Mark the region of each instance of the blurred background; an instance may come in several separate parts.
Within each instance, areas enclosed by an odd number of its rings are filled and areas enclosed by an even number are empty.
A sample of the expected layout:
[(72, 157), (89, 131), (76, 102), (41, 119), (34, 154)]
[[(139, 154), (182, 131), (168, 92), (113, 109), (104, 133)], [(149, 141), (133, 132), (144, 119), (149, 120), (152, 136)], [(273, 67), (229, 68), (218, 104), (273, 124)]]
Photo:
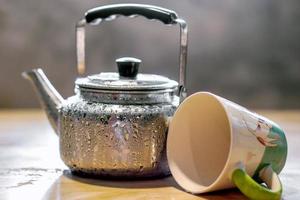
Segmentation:
[[(192, 0), (180, 1), (162, 0), (129, 1), (131, 2), (153, 4), (174, 10), (189, 23), (189, 44), (187, 76), (187, 86), (189, 93), (202, 90), (207, 90), (249, 107), (254, 108), (291, 109), (300, 107), (300, 1), (294, 0)], [(75, 54), (75, 23), (83, 17), (85, 11), (90, 8), (111, 3), (124, 3), (128, 1), (54, 0), (33, 0), (19, 1), (1, 0), (0, 8), (0, 108), (20, 108), (38, 107), (38, 101), (30, 84), (21, 78), (21, 72), (27, 70), (39, 67), (43, 68), (48, 77), (59, 92), (65, 97), (73, 95), (74, 81), (77, 76)], [(105, 71), (116, 71), (115, 59), (122, 56), (133, 56), (143, 60), (140, 72), (160, 74), (178, 80), (178, 70), (179, 30), (178, 26), (165, 26), (155, 21), (148, 21), (143, 17), (131, 19), (121, 18), (115, 21), (104, 23), (99, 26), (88, 26), (87, 31), (87, 74), (99, 73)]]

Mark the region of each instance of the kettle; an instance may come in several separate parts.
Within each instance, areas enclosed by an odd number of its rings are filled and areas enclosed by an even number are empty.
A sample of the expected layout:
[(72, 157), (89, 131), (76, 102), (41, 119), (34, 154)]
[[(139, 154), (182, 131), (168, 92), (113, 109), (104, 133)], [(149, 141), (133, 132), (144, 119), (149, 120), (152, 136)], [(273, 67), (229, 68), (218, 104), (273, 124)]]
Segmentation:
[(152, 5), (136, 4), (114, 4), (94, 8), (87, 11), (84, 18), (77, 23), (76, 28), (77, 52), (77, 63), (79, 73), (83, 73), (85, 69), (85, 24), (96, 25), (103, 21), (112, 20), (121, 15), (130, 17), (140, 15), (150, 19), (158, 20), (168, 25), (180, 24), (180, 70), (179, 83), (164, 76), (151, 74), (142, 74), (138, 72), (141, 64), (141, 59), (129, 57), (120, 58), (115, 61), (119, 72), (105, 72), (84, 77), (77, 78), (75, 82), (75, 95), (65, 99), (54, 88), (41, 69), (35, 69), (23, 73), (24, 77), (31, 80), (40, 98), (41, 103), (53, 128), (59, 137), (60, 153), (61, 158), (74, 174), (97, 177), (124, 177), (135, 178), (165, 176), (170, 174), (166, 156), (166, 140), (169, 120), (179, 104), (186, 96), (185, 82), (187, 51), (187, 26), (184, 20), (180, 19), (174, 11)]

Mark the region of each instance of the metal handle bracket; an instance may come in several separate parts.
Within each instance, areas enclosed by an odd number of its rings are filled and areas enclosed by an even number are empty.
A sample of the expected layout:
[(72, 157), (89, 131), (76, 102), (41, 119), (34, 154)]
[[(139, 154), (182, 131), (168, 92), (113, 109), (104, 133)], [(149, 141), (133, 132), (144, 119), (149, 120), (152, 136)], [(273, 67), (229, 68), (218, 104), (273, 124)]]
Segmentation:
[(97, 25), (104, 21), (110, 21), (116, 19), (119, 15), (127, 16), (131, 17), (136, 15), (140, 15), (144, 16), (149, 19), (154, 19), (159, 20), (168, 25), (179, 24), (180, 28), (180, 42), (179, 65), (179, 83), (178, 94), (181, 102), (186, 96), (186, 70), (187, 60), (188, 38), (188, 28), (186, 22), (182, 19), (177, 16), (176, 12), (163, 8), (155, 6), (142, 4), (112, 4), (114, 5), (103, 6), (91, 9), (86, 12), (85, 17), (76, 24), (76, 38), (77, 60), (77, 67), (79, 75), (85, 73), (85, 24)]

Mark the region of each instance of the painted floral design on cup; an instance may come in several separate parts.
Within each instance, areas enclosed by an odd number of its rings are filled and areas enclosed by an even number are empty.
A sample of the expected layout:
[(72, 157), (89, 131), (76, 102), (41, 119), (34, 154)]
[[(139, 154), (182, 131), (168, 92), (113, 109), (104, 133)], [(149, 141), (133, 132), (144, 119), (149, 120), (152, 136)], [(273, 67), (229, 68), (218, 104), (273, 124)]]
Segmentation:
[(276, 142), (280, 139), (279, 135), (274, 136), (276, 137), (271, 138), (269, 134), (272, 128), (272, 125), (267, 122), (263, 119), (261, 118), (257, 118), (256, 121), (256, 126), (255, 128), (251, 128), (251, 127), (244, 118), (243, 114), (242, 120), (244, 123), (247, 129), (251, 134), (255, 136), (259, 143), (266, 147), (275, 147), (277, 146)]

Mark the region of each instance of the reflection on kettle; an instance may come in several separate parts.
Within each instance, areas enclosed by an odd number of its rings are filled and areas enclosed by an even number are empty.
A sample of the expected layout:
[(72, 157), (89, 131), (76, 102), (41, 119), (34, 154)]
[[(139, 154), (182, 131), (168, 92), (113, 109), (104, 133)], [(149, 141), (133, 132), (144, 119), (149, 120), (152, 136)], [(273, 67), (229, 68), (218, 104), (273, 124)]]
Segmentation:
[[(62, 199), (112, 199), (116, 198), (123, 199), (131, 198), (134, 196), (139, 199), (149, 198), (149, 195), (156, 197), (159, 195), (164, 197), (164, 199), (174, 200), (181, 199), (188, 194), (181, 190), (172, 177), (162, 178), (164, 179), (146, 180), (141, 180), (129, 181), (121, 180), (117, 181), (93, 179), (86, 179), (82, 177), (74, 176), (71, 174), (69, 170), (64, 170), (63, 174), (51, 185), (45, 194), (43, 198), (44, 200), (61, 198)], [(156, 193), (148, 189), (155, 189)]]

